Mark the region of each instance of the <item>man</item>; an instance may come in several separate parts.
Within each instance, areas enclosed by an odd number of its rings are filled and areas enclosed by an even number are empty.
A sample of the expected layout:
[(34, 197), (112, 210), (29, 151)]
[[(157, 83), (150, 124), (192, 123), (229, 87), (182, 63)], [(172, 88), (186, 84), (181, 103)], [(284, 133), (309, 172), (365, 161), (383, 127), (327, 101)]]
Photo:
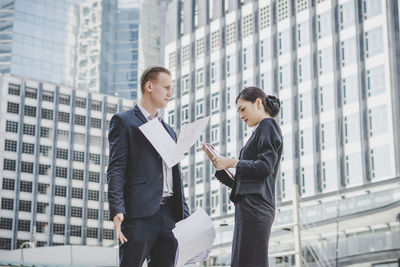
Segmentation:
[(176, 142), (176, 134), (172, 128), (161, 119), (159, 110), (166, 107), (172, 95), (172, 83), (170, 71), (162, 67), (150, 67), (142, 73), (141, 81), (142, 101), (131, 110), (114, 115), (111, 121), (108, 138), (110, 147), (109, 164), (107, 172), (108, 186), (108, 195), (110, 211), (110, 218), (113, 220), (116, 232), (116, 237), (119, 241), (120, 266), (141, 267), (146, 258), (150, 257), (149, 267), (161, 267), (174, 266), (177, 242), (172, 232), (176, 222), (189, 216), (188, 206), (185, 201), (179, 164), (169, 169), (152, 145), (141, 132), (138, 127), (154, 118), (159, 119), (168, 133)]

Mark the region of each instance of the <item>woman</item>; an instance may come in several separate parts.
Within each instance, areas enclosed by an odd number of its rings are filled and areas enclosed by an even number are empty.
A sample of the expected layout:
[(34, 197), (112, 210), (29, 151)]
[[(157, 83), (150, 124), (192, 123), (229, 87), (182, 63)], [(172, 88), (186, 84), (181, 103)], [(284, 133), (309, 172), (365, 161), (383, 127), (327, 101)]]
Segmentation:
[[(282, 137), (280, 128), (273, 118), (279, 113), (280, 107), (279, 99), (274, 96), (267, 95), (258, 87), (247, 87), (239, 94), (236, 100), (237, 109), (241, 119), (250, 127), (256, 127), (251, 136), (240, 152), (239, 160), (230, 158), (218, 157), (211, 158), (217, 170), (215, 176), (223, 183), (232, 188), (230, 198), (235, 204), (235, 221), (231, 267), (261, 267), (268, 266), (268, 243), (275, 212), (275, 183), (280, 161), (282, 149)], [(233, 181), (223, 170), (229, 168), (236, 168), (236, 173)]]

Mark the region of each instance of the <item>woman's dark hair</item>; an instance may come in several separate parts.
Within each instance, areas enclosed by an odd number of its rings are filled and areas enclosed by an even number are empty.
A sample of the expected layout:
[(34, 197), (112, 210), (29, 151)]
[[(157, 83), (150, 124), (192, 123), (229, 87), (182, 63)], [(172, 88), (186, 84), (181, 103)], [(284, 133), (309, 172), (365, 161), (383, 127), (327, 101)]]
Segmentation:
[(280, 109), (280, 102), (278, 98), (272, 95), (266, 95), (260, 88), (256, 87), (247, 87), (240, 92), (236, 99), (236, 104), (240, 98), (241, 99), (254, 103), (258, 97), (259, 98), (261, 99), (265, 110), (271, 117), (274, 117), (279, 113)]

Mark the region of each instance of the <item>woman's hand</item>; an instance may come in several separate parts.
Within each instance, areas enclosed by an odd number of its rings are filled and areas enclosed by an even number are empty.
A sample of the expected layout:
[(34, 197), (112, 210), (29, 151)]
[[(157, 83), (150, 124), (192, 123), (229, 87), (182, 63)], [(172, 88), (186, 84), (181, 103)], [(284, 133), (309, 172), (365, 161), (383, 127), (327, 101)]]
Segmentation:
[(237, 159), (228, 158), (224, 157), (214, 157), (211, 159), (214, 166), (217, 170), (221, 170), (229, 168), (234, 167), (238, 161)]

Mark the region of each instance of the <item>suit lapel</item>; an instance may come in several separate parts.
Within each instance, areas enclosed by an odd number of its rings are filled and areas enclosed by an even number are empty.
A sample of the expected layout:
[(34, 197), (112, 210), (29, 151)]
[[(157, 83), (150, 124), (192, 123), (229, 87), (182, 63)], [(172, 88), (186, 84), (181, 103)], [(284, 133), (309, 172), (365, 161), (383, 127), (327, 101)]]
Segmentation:
[(135, 105), (135, 107), (133, 109), (135, 115), (144, 123), (148, 122), (147, 121), (147, 120), (144, 116), (142, 112), (140, 110), (138, 106), (139, 105)]

